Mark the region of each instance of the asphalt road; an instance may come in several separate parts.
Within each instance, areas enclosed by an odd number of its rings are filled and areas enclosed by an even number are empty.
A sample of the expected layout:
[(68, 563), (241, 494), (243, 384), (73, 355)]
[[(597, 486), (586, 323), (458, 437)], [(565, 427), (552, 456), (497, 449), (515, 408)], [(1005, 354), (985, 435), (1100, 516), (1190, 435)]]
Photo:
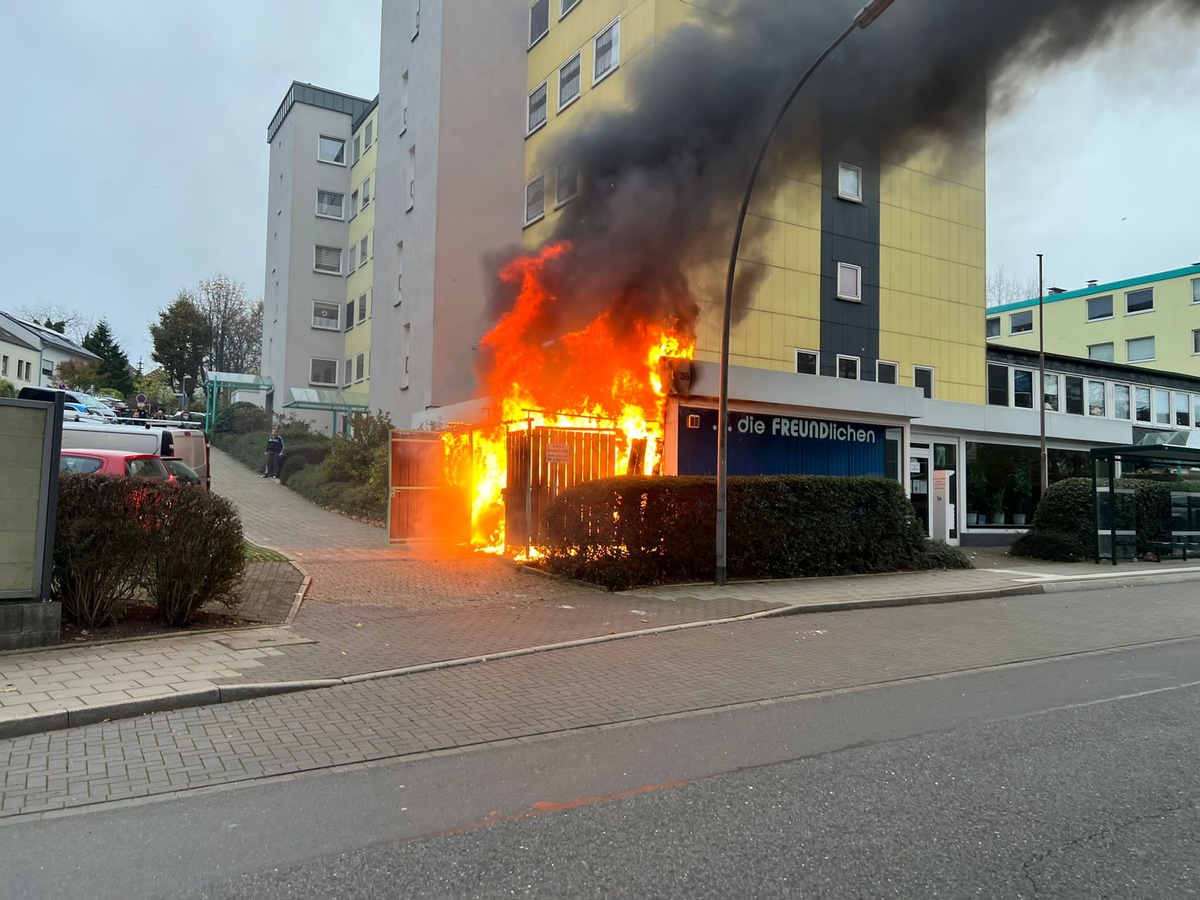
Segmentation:
[(0, 827), (4, 897), (695, 897), (1187, 897), (1200, 890), (1199, 750), (1200, 641), (1187, 640), (887, 684), (597, 729), (383, 764), (377, 764)]

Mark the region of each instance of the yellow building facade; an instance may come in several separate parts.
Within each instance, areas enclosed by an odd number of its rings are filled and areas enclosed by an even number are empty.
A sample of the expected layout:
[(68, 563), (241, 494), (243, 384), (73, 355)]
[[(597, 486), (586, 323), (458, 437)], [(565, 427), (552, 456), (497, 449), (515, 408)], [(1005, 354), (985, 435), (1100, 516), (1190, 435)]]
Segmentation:
[[(1122, 364), (1185, 375), (1200, 376), (1200, 264), (1104, 284), (1095, 284), (1079, 291), (1047, 293), (1040, 316), (1037, 298), (988, 308), (985, 335), (989, 345), (1036, 351), (1042, 339), (1046, 353)], [(1044, 335), (1039, 332), (1039, 319), (1044, 317)]]
[[(729, 349), (732, 366), (823, 375), (922, 387), (929, 397), (984, 404), (985, 170), (983, 119), (977, 133), (959, 144), (931, 138), (920, 153), (841, 146), (829, 137), (816, 138), (800, 158), (789, 159), (774, 191), (760, 191), (752, 201), (746, 234), (762, 236), (743, 243), (738, 271), (759, 276), (747, 312), (737, 315)], [(547, 151), (558, 136), (596, 111), (634, 105), (630, 77), (680, 22), (704, 22), (705, 10), (683, 0), (541, 0), (531, 6), (527, 107), (525, 245), (538, 247), (553, 231), (556, 214), (575, 194), (570, 172), (561, 171)], [(701, 315), (697, 328), (697, 361), (719, 360), (725, 258), (715, 257), (710, 271), (692, 273)]]
[(344, 390), (365, 395), (369, 387), (372, 303), (374, 298), (375, 213), (377, 201), (377, 177), (378, 116), (377, 101), (355, 122), (351, 146), (351, 192), (349, 202), (348, 274), (343, 326), (345, 338), (341, 382)]

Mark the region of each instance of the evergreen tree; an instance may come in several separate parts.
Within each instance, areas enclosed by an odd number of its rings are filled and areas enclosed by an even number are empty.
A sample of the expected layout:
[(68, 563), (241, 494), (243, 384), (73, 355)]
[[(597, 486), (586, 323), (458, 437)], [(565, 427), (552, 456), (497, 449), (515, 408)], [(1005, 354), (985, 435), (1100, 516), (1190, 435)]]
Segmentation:
[(211, 341), (211, 328), (207, 318), (187, 291), (181, 291), (168, 308), (159, 312), (159, 323), (150, 326), (153, 347), (152, 358), (163, 367), (175, 388), (186, 395), (189, 403), (203, 379), (204, 362), (210, 351)]
[(130, 373), (128, 356), (115, 339), (105, 319), (102, 318), (83, 340), (81, 345), (101, 358), (98, 373), (99, 377), (97, 387), (115, 390), (128, 399), (135, 387)]

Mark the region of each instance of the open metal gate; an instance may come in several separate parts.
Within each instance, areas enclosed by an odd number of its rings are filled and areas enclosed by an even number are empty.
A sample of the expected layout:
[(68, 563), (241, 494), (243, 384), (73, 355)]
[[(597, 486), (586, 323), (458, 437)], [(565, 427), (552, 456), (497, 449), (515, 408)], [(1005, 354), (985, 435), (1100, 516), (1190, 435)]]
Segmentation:
[(470, 538), (470, 500), (463, 487), (451, 484), (448, 476), (446, 448), (440, 433), (395, 430), (391, 438), (389, 476), (388, 536), (390, 544), (429, 543), (468, 543)]
[(510, 431), (507, 436), (507, 489), (505, 495), (505, 528), (507, 549), (528, 548), (540, 538), (542, 518), (547, 508), (562, 491), (574, 485), (612, 476), (617, 472), (617, 431), (601, 429), (577, 429), (542, 426)]

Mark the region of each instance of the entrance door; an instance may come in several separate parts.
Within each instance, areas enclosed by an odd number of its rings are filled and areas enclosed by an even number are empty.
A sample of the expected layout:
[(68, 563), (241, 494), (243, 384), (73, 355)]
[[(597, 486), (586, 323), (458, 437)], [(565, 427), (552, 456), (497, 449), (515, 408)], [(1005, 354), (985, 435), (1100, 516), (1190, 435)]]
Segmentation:
[(917, 518), (922, 524), (926, 534), (930, 535), (931, 459), (930, 449), (911, 448), (909, 457), (910, 498)]

